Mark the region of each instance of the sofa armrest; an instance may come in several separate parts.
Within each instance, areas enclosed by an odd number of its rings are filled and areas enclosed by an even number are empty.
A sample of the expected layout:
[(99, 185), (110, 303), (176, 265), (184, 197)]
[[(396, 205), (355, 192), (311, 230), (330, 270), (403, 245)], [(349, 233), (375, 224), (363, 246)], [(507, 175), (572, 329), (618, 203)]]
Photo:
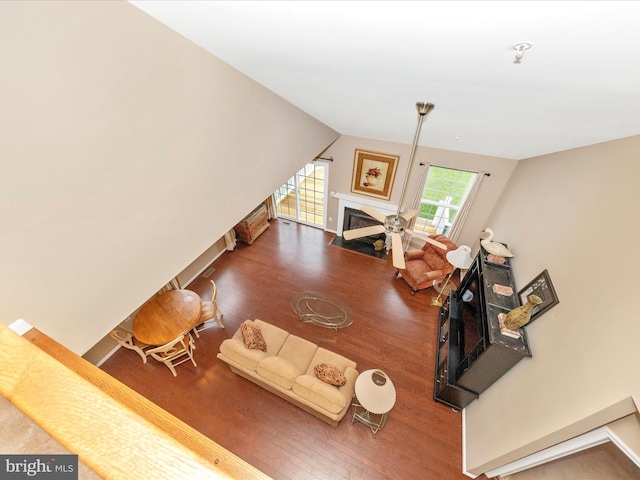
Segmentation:
[(359, 373), (356, 369), (351, 367), (347, 367), (344, 372), (344, 375), (347, 381), (346, 381), (345, 385), (338, 387), (339, 390), (350, 402), (355, 390), (355, 382), (359, 374)]

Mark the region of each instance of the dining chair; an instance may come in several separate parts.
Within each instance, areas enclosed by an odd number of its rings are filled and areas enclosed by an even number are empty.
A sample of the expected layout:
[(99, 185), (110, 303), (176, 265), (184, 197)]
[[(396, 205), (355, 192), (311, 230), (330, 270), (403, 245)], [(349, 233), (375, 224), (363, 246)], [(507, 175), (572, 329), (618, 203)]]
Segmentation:
[(177, 277), (174, 277), (171, 281), (163, 286), (157, 293), (157, 295), (161, 295), (171, 290), (178, 290), (182, 288), (179, 281)]
[(208, 322), (208, 320), (214, 319), (217, 324), (220, 328), (225, 328), (221, 321), (223, 314), (217, 306), (217, 288), (214, 281), (211, 279), (212, 289), (212, 294), (210, 300), (202, 302), (202, 309), (200, 318), (192, 330), (195, 336), (199, 339), (199, 332), (203, 331), (211, 326), (213, 322)]
[(114, 339), (122, 346), (136, 352), (141, 356), (143, 363), (147, 363), (147, 355), (149, 354), (148, 350), (151, 346), (140, 342), (135, 338), (131, 332), (122, 327), (118, 327), (110, 332), (110, 336)]
[(174, 377), (177, 377), (175, 366), (179, 365), (189, 360), (197, 367), (193, 354), (195, 347), (193, 338), (189, 332), (164, 345), (152, 348), (146, 352), (156, 360), (166, 365), (172, 373)]

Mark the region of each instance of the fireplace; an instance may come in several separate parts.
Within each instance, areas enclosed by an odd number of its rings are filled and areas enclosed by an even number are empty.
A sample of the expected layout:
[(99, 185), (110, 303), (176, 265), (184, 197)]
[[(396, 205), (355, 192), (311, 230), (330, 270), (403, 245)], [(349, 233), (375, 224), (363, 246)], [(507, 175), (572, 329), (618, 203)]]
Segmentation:
[[(374, 218), (360, 210), (348, 207), (344, 208), (343, 226), (342, 231), (350, 230), (358, 228), (362, 228), (370, 226), (379, 226), (380, 222)], [(352, 240), (353, 241), (360, 241), (369, 244), (373, 244), (373, 242), (379, 239), (385, 240), (385, 233), (380, 233), (380, 234), (363, 237)]]
[(374, 208), (383, 215), (396, 215), (397, 206), (369, 199), (363, 197), (331, 192), (331, 196), (339, 200), (338, 208), (337, 231), (337, 236), (342, 236), (342, 231), (348, 229), (349, 222), (345, 220), (347, 208), (354, 211), (367, 221), (375, 223), (364, 224), (360, 224), (359, 227), (371, 225), (377, 225), (381, 224), (371, 217), (365, 214), (361, 210), (362, 207), (367, 206)]
[(379, 221), (365, 213), (361, 209), (364, 205), (374, 208), (382, 214), (386, 216), (395, 214), (397, 206), (376, 201), (358, 196), (331, 192), (331, 196), (339, 200), (337, 226), (337, 234), (330, 244), (385, 260), (388, 258), (386, 247), (376, 252), (373, 242), (379, 239), (386, 241), (386, 235), (383, 233), (352, 240), (348, 241), (342, 237), (343, 231), (375, 225), (382, 225)]

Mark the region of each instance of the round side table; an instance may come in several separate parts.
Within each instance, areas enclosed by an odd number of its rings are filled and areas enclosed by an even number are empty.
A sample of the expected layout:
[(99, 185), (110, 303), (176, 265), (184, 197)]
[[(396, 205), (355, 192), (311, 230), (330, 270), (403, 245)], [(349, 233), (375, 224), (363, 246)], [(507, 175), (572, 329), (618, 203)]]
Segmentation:
[(357, 420), (366, 425), (371, 429), (374, 438), (379, 430), (384, 427), (389, 412), (394, 406), (396, 399), (396, 392), (393, 383), (383, 371), (377, 369), (373, 369), (362, 372), (356, 379), (354, 401), (352, 404), (353, 410), (351, 425)]

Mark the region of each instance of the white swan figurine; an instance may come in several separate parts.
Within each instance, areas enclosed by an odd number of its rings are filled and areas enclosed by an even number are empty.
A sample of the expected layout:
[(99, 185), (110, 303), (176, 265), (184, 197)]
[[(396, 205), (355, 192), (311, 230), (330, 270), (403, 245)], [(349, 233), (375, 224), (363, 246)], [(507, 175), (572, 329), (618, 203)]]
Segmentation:
[(504, 257), (513, 257), (514, 255), (509, 251), (507, 247), (500, 243), (492, 241), (494, 235), (493, 231), (489, 228), (485, 228), (483, 232), (480, 237), (481, 239), (480, 243), (485, 250), (491, 254)]

